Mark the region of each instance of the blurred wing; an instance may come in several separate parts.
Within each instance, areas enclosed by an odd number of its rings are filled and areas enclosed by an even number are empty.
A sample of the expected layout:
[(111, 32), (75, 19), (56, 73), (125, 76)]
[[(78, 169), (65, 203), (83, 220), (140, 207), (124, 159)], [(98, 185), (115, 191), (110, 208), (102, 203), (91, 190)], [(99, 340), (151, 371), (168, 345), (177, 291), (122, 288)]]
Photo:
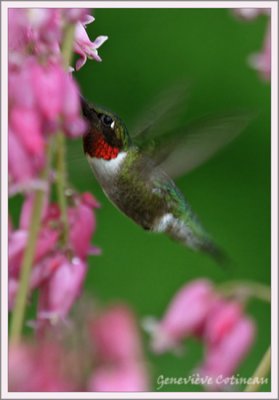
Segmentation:
[(132, 139), (136, 144), (140, 145), (148, 139), (148, 142), (152, 138), (162, 135), (179, 124), (179, 119), (181, 115), (185, 115), (186, 111), (186, 107), (189, 90), (189, 83), (184, 82), (180, 82), (173, 85), (166, 90), (162, 91), (152, 102), (152, 103), (146, 106), (146, 109), (139, 118), (131, 132)]
[(217, 118), (208, 118), (200, 120), (174, 132), (170, 132), (158, 137), (154, 137), (142, 143), (141, 147), (144, 152), (154, 159), (155, 163), (161, 167), (170, 176), (174, 178), (189, 172), (206, 161), (222, 148), (238, 136), (245, 128), (251, 120), (251, 116), (245, 114), (241, 115), (228, 115)]

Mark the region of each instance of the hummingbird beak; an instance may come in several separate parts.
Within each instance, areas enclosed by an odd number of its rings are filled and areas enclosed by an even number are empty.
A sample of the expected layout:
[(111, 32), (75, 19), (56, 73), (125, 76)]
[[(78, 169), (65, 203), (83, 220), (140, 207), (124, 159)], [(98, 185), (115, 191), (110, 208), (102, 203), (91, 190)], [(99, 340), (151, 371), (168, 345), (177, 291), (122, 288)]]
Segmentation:
[(91, 113), (91, 109), (88, 103), (85, 98), (81, 95), (80, 94), (80, 98), (81, 106), (84, 117), (89, 118), (90, 118)]
[(98, 120), (97, 113), (92, 105), (90, 105), (82, 95), (80, 95), (80, 99), (83, 116), (87, 119), (90, 124), (96, 124)]

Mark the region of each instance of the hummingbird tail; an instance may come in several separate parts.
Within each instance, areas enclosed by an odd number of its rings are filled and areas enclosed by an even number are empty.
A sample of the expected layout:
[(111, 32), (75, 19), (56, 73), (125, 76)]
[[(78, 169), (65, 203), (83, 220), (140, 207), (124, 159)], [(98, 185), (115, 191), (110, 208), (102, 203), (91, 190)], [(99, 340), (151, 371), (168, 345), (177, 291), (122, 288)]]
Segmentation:
[(199, 249), (201, 251), (207, 254), (212, 257), (215, 262), (223, 268), (227, 269), (231, 263), (230, 259), (224, 250), (211, 241), (205, 241), (200, 244)]
[[(179, 220), (173, 220), (171, 224), (166, 231), (171, 238), (180, 242), (187, 247), (193, 250), (205, 253), (211, 257), (217, 264), (224, 268), (230, 264), (230, 260), (226, 253), (218, 246), (214, 242), (197, 221), (197, 219), (192, 217), (192, 225), (189, 227), (189, 219), (187, 222)], [(193, 225), (193, 220), (195, 222)]]

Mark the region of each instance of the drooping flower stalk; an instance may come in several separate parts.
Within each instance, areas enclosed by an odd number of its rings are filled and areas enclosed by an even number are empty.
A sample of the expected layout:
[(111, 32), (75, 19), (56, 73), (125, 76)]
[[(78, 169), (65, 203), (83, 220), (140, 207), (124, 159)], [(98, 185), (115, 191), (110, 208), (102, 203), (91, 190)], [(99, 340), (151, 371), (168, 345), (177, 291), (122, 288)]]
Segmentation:
[[(87, 268), (85, 257), (89, 254), (94, 254), (90, 241), (95, 226), (93, 210), (98, 205), (92, 197), (75, 195), (74, 206), (67, 209), (67, 201), (65, 197), (67, 182), (65, 156), (65, 135), (76, 137), (83, 135), (85, 124), (80, 114), (79, 96), (78, 87), (68, 73), (76, 32), (77, 21), (81, 21), (79, 31), (85, 30), (84, 25), (94, 20), (86, 14), (88, 10), (54, 10), (44, 9), (40, 15), (44, 17), (39, 25), (30, 20), (31, 11), (20, 10), (17, 14), (9, 13), (9, 38), (16, 40), (10, 42), (9, 55), (9, 104), (10, 108), (9, 121), (9, 162), (10, 184), (15, 187), (20, 184), (27, 194), (24, 202), (19, 229), (12, 230), (9, 252), (9, 306), (13, 311), (11, 326), (11, 342), (16, 343), (20, 342), (28, 294), (38, 287), (43, 292), (45, 301), (38, 313), (38, 319), (42, 315), (54, 314), (58, 316), (67, 314), (80, 292)], [(32, 182), (39, 176), (41, 182), (47, 182), (50, 176), (51, 158), (51, 145), (54, 145), (56, 160), (58, 209), (53, 213), (44, 185), (37, 186), (34, 194), (29, 195)], [(71, 221), (79, 211), (89, 214), (89, 223), (83, 235), (75, 235), (80, 225)], [(97, 40), (96, 44), (88, 39), (85, 48), (81, 42), (79, 52), (83, 58), (83, 64), (86, 60), (87, 52), (99, 45)], [(61, 280), (61, 272), (63, 268), (71, 272), (68, 280)], [(57, 300), (57, 294), (67, 292), (67, 304), (63, 304), (63, 298)], [(53, 29), (45, 29), (45, 23), (50, 24)], [(17, 37), (24, 38), (23, 42), (17, 42)], [(17, 29), (21, 30), (20, 36)]]
[(271, 366), (271, 348), (269, 347), (265, 353), (254, 373), (252, 377), (252, 381), (253, 383), (247, 385), (244, 390), (246, 392), (255, 392), (259, 390), (261, 386), (261, 378), (265, 378), (268, 374), (270, 370)]
[[(57, 160), (56, 168), (57, 166), (56, 178), (57, 192), (58, 202), (61, 212), (61, 219), (64, 229), (62, 239), (63, 244), (66, 246), (68, 242), (69, 236), (69, 227), (67, 215), (67, 203), (65, 195), (66, 183), (66, 161), (65, 138), (63, 132), (58, 132), (56, 138)], [(65, 28), (64, 35), (64, 39), (62, 49), (62, 55), (65, 69), (68, 70), (71, 61), (73, 44), (75, 29), (75, 24), (67, 24)]]
[(271, 297), (270, 288), (266, 285), (257, 282), (245, 281), (232, 281), (225, 283), (218, 286), (218, 290), (223, 296), (227, 297), (231, 296), (248, 299), (252, 297), (266, 302), (270, 303)]
[[(29, 284), (32, 267), (40, 225), (45, 193), (44, 189), (39, 189), (35, 191), (34, 202), (30, 221), (28, 239), (23, 258), (18, 289), (11, 321), (11, 334), (10, 338), (12, 343), (18, 343), (20, 340), (24, 319), (27, 302)], [(47, 160), (44, 168), (41, 174), (41, 179), (45, 182), (48, 178), (51, 161), (51, 156), (52, 152), (51, 143), (49, 143), (47, 147)]]
[(65, 195), (66, 183), (66, 176), (65, 153), (65, 140), (63, 132), (58, 132), (56, 138), (56, 154), (57, 158), (56, 163), (56, 178), (57, 196), (59, 207), (61, 211), (61, 220), (63, 227), (63, 234), (61, 238), (63, 245), (67, 246), (69, 235), (69, 227), (67, 215), (67, 203)]
[(73, 46), (74, 37), (75, 33), (75, 24), (67, 24), (65, 28), (64, 35), (64, 39), (62, 49), (62, 54), (64, 62), (64, 66), (66, 70), (68, 69), (71, 62)]

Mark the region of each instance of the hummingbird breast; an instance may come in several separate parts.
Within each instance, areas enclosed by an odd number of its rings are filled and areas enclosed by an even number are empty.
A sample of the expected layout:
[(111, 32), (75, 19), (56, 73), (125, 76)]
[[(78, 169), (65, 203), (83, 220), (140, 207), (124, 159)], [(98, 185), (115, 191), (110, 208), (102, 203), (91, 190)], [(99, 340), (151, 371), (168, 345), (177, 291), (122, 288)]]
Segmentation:
[(120, 210), (140, 226), (147, 230), (153, 230), (160, 220), (169, 210), (169, 205), (166, 197), (162, 195), (158, 180), (159, 175), (151, 160), (143, 156), (136, 148), (127, 152), (119, 153), (118, 157), (109, 161), (88, 157), (91, 166), (106, 195), (115, 205)]

